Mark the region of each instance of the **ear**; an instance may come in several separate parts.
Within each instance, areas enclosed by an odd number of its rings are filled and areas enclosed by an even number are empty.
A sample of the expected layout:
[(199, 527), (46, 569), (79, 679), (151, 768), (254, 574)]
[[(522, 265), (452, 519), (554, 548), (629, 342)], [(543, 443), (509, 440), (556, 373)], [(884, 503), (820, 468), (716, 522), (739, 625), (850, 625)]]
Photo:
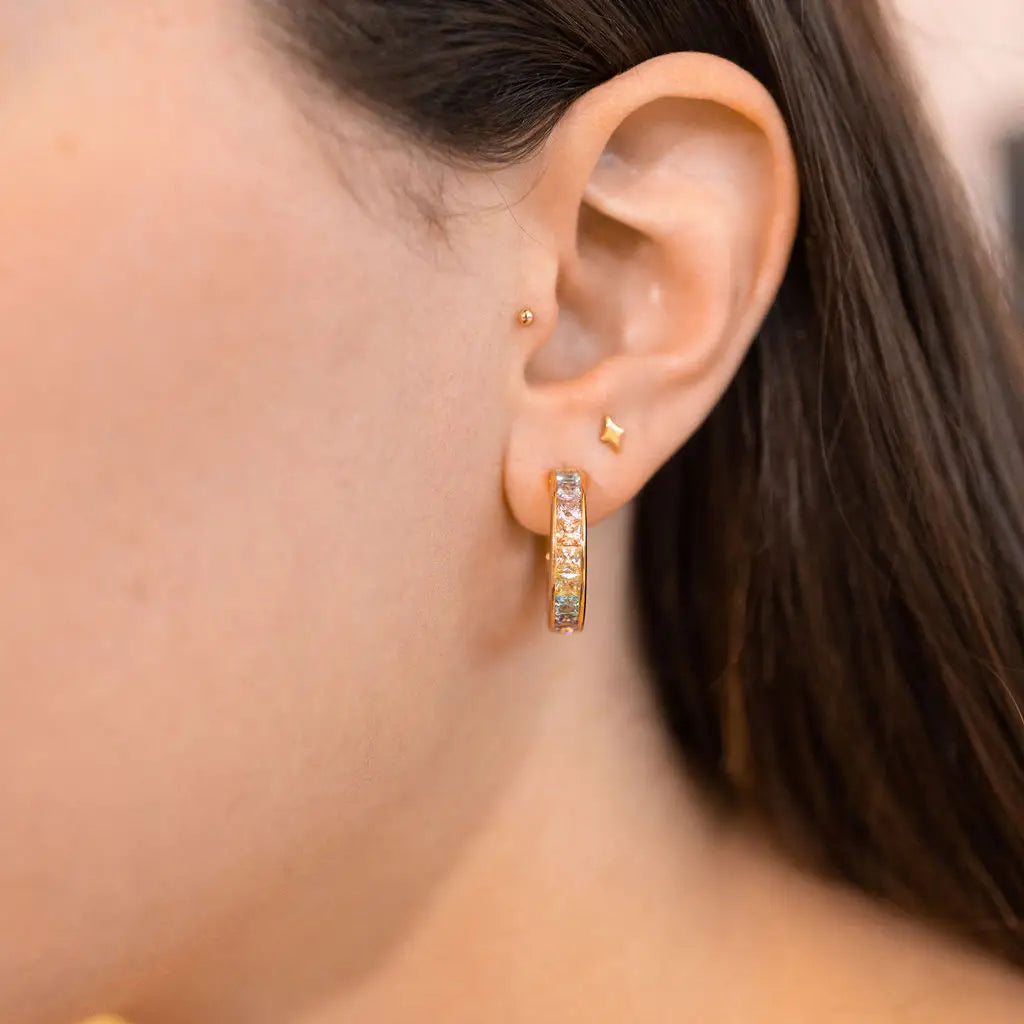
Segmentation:
[[(546, 533), (550, 522), (549, 472), (557, 468), (580, 468), (588, 474), (588, 510), (594, 522), (624, 506), (703, 422), (731, 382), (776, 295), (789, 260), (798, 218), (798, 176), (785, 124), (774, 102), (758, 81), (732, 63), (706, 54), (682, 53), (659, 57), (594, 89), (574, 105), (555, 130), (540, 156), (540, 178), (515, 211), (535, 246), (526, 255), (527, 302), (537, 314), (533, 326), (521, 329), (514, 368), (512, 421), (505, 464), (506, 493), (514, 515), (529, 530)], [(606, 414), (625, 430), (620, 452), (600, 441)]]

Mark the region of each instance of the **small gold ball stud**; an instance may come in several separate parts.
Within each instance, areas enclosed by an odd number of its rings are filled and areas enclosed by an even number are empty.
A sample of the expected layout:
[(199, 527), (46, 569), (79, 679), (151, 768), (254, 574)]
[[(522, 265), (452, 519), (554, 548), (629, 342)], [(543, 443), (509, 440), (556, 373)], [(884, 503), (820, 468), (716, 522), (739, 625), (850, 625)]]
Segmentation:
[(535, 321), (535, 314), (531, 309), (525, 308), (518, 313), (518, 320), (521, 325), (525, 327), (531, 327)]
[(612, 448), (618, 453), (621, 449), (625, 430), (616, 423), (611, 417), (606, 415), (604, 418), (602, 434), (600, 438), (601, 442)]

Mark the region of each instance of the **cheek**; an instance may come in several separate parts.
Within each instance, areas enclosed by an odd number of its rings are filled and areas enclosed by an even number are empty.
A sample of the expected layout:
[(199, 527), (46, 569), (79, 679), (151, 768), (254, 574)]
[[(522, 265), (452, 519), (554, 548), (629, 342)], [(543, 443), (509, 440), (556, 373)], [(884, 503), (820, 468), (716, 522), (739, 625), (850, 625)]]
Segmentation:
[[(423, 312), (452, 306), (451, 284), (388, 234), (292, 141), (282, 145), (264, 108), (259, 124), (245, 125), (231, 154), (194, 110), (189, 127), (142, 119), (76, 142), (67, 127), (7, 139), (0, 156), (19, 187), (0, 198), (0, 237), (5, 238), (0, 289), (0, 565), (0, 816), (19, 842), (0, 846), (0, 886), (19, 941), (0, 961), (54, 962), (70, 916), (115, 934), (128, 914), (147, 915), (148, 942), (185, 926), (201, 891), (209, 909), (256, 885), (281, 847), (329, 816), (343, 832), (386, 787), (401, 786), (444, 731), (425, 728), (433, 711), (423, 683), (459, 674), (445, 654), (466, 627), (463, 567), (455, 556), (499, 521), (500, 411), (482, 423), (464, 397), (488, 393), (483, 358), (466, 358), (467, 344)], [(63, 114), (71, 123), (103, 125), (101, 112), (86, 107)]]

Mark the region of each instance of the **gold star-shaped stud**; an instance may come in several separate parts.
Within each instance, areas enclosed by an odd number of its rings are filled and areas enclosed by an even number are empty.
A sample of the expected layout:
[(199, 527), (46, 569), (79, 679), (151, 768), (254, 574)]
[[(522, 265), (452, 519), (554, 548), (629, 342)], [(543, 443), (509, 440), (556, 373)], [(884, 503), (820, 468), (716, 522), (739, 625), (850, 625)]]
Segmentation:
[(617, 424), (611, 417), (606, 415), (604, 418), (603, 430), (600, 438), (601, 442), (611, 447), (617, 452), (621, 450), (625, 430)]

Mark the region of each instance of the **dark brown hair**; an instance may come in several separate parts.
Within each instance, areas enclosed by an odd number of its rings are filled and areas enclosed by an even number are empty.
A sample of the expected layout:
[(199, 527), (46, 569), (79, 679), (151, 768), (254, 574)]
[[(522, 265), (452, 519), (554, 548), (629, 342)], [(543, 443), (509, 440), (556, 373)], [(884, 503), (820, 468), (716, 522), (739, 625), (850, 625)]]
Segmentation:
[(788, 123), (802, 173), (803, 219), (787, 280), (737, 380), (703, 428), (653, 480), (639, 499), (635, 554), (647, 649), (666, 718), (695, 770), (722, 795), (746, 802), (832, 873), (1024, 964), (1024, 431), (1021, 380), (1007, 307), (944, 160), (924, 124), (875, 0), (262, 0), (322, 80), (368, 105), (401, 131), (441, 154), (486, 163), (513, 161), (533, 151), (570, 105), (593, 87), (657, 54), (686, 50), (711, 51), (750, 70), (773, 93)]

